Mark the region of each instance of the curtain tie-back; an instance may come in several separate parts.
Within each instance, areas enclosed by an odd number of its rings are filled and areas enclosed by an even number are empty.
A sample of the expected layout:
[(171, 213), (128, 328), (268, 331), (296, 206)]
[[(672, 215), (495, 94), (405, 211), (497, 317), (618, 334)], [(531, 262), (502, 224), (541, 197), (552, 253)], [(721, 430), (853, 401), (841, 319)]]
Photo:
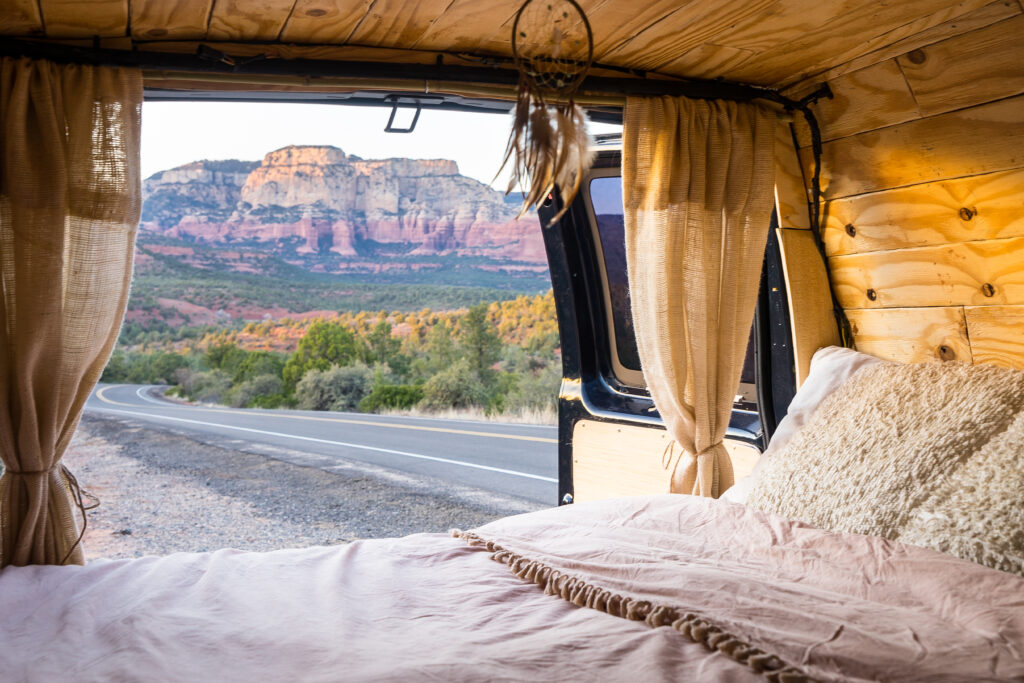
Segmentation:
[(54, 465), (42, 470), (20, 470), (14, 467), (9, 466), (5, 468), (5, 472), (13, 476), (14, 475), (26, 477), (33, 476), (40, 476), (47, 475), (63, 466), (56, 462)]

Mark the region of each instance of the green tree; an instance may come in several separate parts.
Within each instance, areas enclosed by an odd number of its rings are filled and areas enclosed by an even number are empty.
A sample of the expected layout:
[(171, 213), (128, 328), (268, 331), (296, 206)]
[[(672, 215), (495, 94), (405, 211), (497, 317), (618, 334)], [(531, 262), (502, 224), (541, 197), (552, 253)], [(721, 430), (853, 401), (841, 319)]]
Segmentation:
[(476, 372), (485, 384), (490, 384), (494, 381), (495, 373), (492, 366), (500, 359), (502, 344), (488, 318), (488, 304), (482, 303), (470, 308), (460, 321), (459, 344), (461, 355), (468, 360), (470, 369)]
[(374, 369), (359, 362), (353, 365), (343, 367), (335, 366), (325, 370), (311, 369), (302, 376), (295, 389), (295, 394), (299, 408), (309, 410), (327, 410), (350, 411), (358, 409), (360, 403), (370, 392), (374, 383)]
[(364, 347), (349, 328), (340, 324), (317, 320), (308, 330), (299, 342), (297, 349), (284, 366), (282, 375), (287, 387), (295, 387), (306, 372), (310, 370), (324, 371), (335, 365), (340, 366), (349, 365), (364, 355)]
[(233, 379), (236, 384), (246, 382), (265, 375), (272, 375), (281, 378), (286, 361), (281, 354), (260, 350), (249, 352), (246, 356), (237, 366)]

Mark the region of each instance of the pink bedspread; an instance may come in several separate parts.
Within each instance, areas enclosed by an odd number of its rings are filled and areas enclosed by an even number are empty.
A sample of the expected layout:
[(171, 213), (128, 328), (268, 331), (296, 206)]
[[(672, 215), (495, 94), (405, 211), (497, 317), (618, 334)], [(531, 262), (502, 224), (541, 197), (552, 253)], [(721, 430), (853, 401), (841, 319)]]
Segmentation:
[[(106, 680), (185, 681), (343, 681), (435, 680), (442, 681), (641, 680), (758, 681), (752, 670), (690, 641), (669, 627), (657, 628), (574, 605), (523, 581), (480, 549), (438, 534), (264, 554), (224, 551), (124, 561), (96, 561), (84, 567), (11, 567), (0, 572), (0, 678), (5, 681)], [(1024, 580), (936, 553), (872, 538), (829, 534), (737, 505), (682, 496), (658, 496), (572, 506), (504, 519), (476, 530), (483, 537), (623, 595), (665, 602), (703, 615), (824, 680), (1022, 680), (1024, 670)]]

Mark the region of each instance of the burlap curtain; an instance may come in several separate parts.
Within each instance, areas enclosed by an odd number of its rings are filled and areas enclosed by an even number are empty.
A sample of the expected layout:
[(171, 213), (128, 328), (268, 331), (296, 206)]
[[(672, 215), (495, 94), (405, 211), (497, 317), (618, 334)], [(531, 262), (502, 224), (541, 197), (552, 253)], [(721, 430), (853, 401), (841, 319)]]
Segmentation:
[(5, 469), (0, 481), (0, 566), (83, 561), (72, 494), (78, 489), (59, 462), (75, 429), (84, 404), (101, 373), (116, 340), (128, 294), (135, 234), (140, 208), (139, 145), (142, 84), (139, 70), (56, 64), (38, 60), (3, 58), (0, 62), (0, 453)]
[(774, 177), (774, 114), (751, 103), (664, 98), (628, 98), (624, 117), (623, 176), (627, 262), (634, 321), (642, 369), (652, 396), (670, 434), (684, 451), (671, 467), (670, 491), (716, 497), (734, 482), (731, 462), (723, 443), (738, 385), (755, 305), (772, 204)]

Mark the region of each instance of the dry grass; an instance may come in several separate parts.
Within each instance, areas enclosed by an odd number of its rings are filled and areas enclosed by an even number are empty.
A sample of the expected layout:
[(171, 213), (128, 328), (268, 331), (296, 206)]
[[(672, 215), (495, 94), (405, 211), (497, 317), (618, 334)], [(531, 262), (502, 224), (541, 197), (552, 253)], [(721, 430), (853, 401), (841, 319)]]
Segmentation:
[(413, 409), (398, 409), (382, 411), (381, 415), (405, 417), (425, 417), (455, 420), (470, 420), (521, 424), (544, 425), (557, 425), (557, 412), (553, 407), (545, 410), (533, 409), (522, 409), (515, 411), (493, 414), (489, 414), (480, 408), (451, 409), (440, 411), (429, 412), (413, 408)]

